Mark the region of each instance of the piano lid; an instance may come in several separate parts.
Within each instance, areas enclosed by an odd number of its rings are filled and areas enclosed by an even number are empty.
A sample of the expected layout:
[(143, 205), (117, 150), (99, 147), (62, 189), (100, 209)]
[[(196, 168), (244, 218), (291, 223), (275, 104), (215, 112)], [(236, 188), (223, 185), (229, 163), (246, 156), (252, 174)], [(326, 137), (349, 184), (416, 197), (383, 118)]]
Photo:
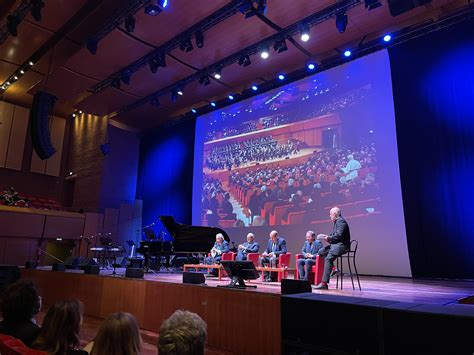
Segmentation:
[(215, 237), (217, 233), (222, 233), (226, 241), (230, 242), (230, 238), (224, 230), (215, 227), (197, 226), (184, 225), (176, 222), (172, 216), (160, 216), (159, 219), (174, 239), (173, 245), (176, 252), (182, 251), (199, 252), (209, 252), (215, 242)]

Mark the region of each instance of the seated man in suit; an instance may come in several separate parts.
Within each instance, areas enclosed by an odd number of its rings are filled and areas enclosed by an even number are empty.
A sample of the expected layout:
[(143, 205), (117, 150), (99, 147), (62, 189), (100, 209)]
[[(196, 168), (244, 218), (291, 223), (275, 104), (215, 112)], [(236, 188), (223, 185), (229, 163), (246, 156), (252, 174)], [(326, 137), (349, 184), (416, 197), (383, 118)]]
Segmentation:
[(243, 243), (238, 246), (238, 253), (236, 259), (236, 260), (240, 261), (241, 260), (247, 260), (247, 254), (250, 253), (258, 253), (259, 249), (259, 245), (258, 243), (254, 241), (254, 234), (252, 233), (248, 233), (247, 238), (247, 242)]
[[(224, 240), (224, 236), (220, 233), (219, 232), (216, 236), (216, 242), (215, 242), (213, 247), (210, 252), (210, 256), (206, 258), (206, 259), (205, 263), (210, 265), (215, 264), (219, 264), (221, 260), (223, 252), (224, 253), (230, 252), (229, 251), (229, 247), (228, 242)], [(217, 276), (217, 269), (212, 269), (209, 273), (208, 275), (211, 276)]]
[(302, 248), (302, 252), (303, 258), (297, 260), (297, 264), (299, 276), (300, 279), (304, 280), (308, 280), (309, 275), (311, 271), (312, 266), (315, 265), (315, 260), (319, 250), (323, 248), (322, 243), (316, 239), (316, 235), (314, 231), (306, 231), (306, 240)]
[(341, 210), (337, 207), (333, 207), (330, 211), (330, 219), (334, 222), (333, 231), (330, 235), (318, 235), (318, 239), (325, 239), (330, 245), (319, 252), (320, 255), (325, 257), (324, 273), (323, 274), (322, 282), (316, 286), (316, 289), (328, 289), (328, 285), (331, 274), (334, 269), (334, 260), (338, 257), (348, 252), (350, 248), (350, 242), (351, 240), (349, 226), (341, 214)]
[[(259, 260), (259, 264), (262, 266), (268, 265), (271, 267), (277, 267), (278, 263), (278, 259), (280, 254), (286, 254), (287, 252), (286, 242), (284, 238), (278, 237), (278, 232), (274, 230), (270, 232), (270, 238), (268, 242), (266, 250), (262, 254), (261, 258)], [(272, 282), (272, 277), (269, 272), (264, 272), (264, 282)], [(274, 276), (273, 279), (277, 279)], [(276, 274), (275, 272), (271, 274)]]

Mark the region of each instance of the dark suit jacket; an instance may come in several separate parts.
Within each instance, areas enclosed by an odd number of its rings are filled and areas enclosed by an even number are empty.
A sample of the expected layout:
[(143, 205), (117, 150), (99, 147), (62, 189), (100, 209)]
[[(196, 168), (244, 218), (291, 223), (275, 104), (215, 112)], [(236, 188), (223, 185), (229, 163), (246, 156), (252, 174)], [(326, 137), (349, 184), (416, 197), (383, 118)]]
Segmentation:
[(250, 244), (247, 242), (246, 242), (242, 244), (244, 247), (245, 249), (241, 251), (246, 254), (249, 253), (258, 253), (259, 249), (259, 244), (256, 242), (252, 242), (254, 243)]
[(222, 253), (226, 253), (229, 252), (229, 246), (228, 242), (224, 240), (222, 244), (218, 244), (216, 241), (213, 247), (214, 248), (221, 251)]
[(267, 246), (266, 253), (270, 253), (272, 252), (277, 256), (279, 256), (281, 254), (286, 254), (287, 252), (286, 242), (284, 238), (279, 237), (276, 242), (276, 246), (275, 251), (272, 251), (272, 247), (273, 243), (271, 239), (270, 238), (267, 244)]
[(307, 241), (306, 240), (302, 248), (302, 254), (305, 255), (306, 253), (310, 253), (312, 255), (311, 259), (315, 259), (318, 252), (323, 246), (321, 242), (317, 240), (316, 240), (311, 244)]
[(40, 328), (35, 324), (30, 321), (25, 322), (13, 325), (7, 325), (4, 321), (0, 323), (0, 333), (13, 336), (13, 337), (21, 340), (26, 346), (30, 347), (40, 332)]
[(330, 244), (336, 244), (340, 243), (349, 248), (351, 239), (349, 227), (345, 219), (340, 216), (335, 220), (334, 224), (333, 231), (329, 236), (328, 240)]

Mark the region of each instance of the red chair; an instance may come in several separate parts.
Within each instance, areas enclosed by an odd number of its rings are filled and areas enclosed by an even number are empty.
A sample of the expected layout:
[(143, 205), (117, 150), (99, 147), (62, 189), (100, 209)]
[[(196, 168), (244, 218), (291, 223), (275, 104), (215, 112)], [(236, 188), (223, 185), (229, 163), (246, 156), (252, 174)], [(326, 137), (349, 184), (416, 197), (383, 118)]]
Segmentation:
[[(308, 278), (312, 283), (316, 285), (319, 284), (322, 280), (323, 273), (324, 269), (324, 258), (317, 255), (316, 257), (316, 261), (315, 265), (312, 266), (310, 275)], [(296, 264), (295, 279), (299, 279), (298, 265), (297, 264), (298, 259), (304, 258), (302, 254), (297, 254), (296, 257)]]
[[(282, 267), (284, 266), (288, 268), (291, 260), (291, 253), (287, 253), (285, 254), (280, 254), (278, 260), (278, 267)], [(278, 282), (282, 282), (281, 281), (284, 277), (284, 271), (278, 271)], [(264, 280), (264, 274), (265, 270), (262, 270), (261, 275), (261, 279)]]
[(247, 256), (247, 260), (248, 260), (252, 261), (256, 268), (258, 266), (259, 254), (260, 253), (248, 253)]
[[(226, 253), (222, 253), (221, 261), (234, 261), (236, 256), (236, 253), (232, 252), (228, 252)], [(221, 272), (221, 276), (227, 276), (227, 275), (224, 269), (222, 269)]]
[(47, 355), (47, 353), (45, 352), (32, 349), (23, 344), (22, 341), (11, 336), (7, 335), (0, 334), (0, 354), (5, 355)]

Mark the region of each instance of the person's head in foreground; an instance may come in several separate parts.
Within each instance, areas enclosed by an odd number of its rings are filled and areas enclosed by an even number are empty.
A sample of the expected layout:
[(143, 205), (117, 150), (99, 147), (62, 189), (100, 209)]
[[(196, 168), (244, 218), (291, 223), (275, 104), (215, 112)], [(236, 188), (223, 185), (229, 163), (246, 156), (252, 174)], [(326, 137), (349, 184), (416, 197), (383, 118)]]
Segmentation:
[(163, 323), (159, 331), (158, 345), (158, 351), (159, 355), (176, 355), (180, 354), (199, 355), (203, 355), (204, 353), (207, 336), (207, 325), (199, 315), (188, 311), (181, 310), (177, 310), (167, 319)]
[(94, 341), (94, 344), (90, 353), (92, 355), (99, 355), (103, 354), (114, 355), (120, 355), (124, 354), (131, 355), (139, 355), (141, 350), (141, 344), (142, 342), (138, 326), (135, 317), (128, 313), (120, 312), (110, 314), (102, 324)]

